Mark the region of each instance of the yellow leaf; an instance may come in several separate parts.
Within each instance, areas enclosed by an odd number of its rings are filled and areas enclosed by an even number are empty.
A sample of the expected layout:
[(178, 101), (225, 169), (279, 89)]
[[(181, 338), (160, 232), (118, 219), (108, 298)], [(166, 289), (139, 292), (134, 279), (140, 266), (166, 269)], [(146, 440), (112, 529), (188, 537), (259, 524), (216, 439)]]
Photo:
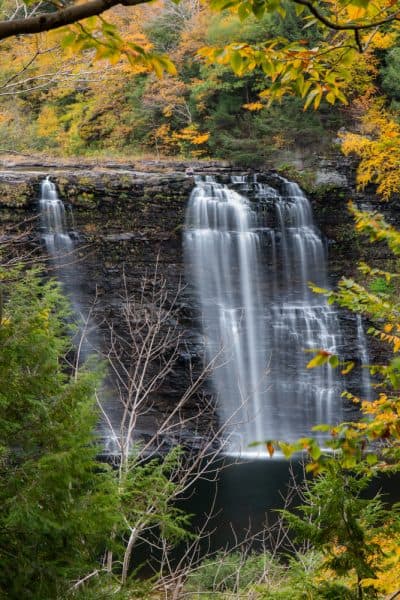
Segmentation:
[(355, 364), (353, 361), (349, 361), (345, 367), (345, 368), (341, 370), (341, 373), (344, 375), (348, 374), (353, 368), (354, 368)]
[(260, 102), (254, 102), (252, 103), (247, 103), (242, 105), (246, 110), (253, 111), (258, 111), (264, 108), (264, 105)]
[(307, 369), (315, 368), (324, 364), (328, 361), (331, 354), (330, 352), (324, 350), (320, 350), (314, 357), (314, 358), (309, 361), (307, 365)]

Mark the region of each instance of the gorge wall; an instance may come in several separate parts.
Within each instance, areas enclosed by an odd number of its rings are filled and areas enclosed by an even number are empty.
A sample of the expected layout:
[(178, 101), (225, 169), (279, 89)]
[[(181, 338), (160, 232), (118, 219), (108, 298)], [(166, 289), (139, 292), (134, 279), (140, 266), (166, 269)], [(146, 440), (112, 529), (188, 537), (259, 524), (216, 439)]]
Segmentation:
[[(170, 293), (174, 295), (184, 277), (182, 233), (188, 196), (194, 185), (193, 173), (216, 174), (222, 182), (230, 180), (230, 173), (244, 174), (227, 163), (207, 162), (145, 162), (127, 165), (109, 164), (91, 168), (78, 164), (53, 163), (39, 164), (26, 161), (22, 163), (4, 163), (0, 175), (0, 233), (3, 243), (12, 238), (16, 226), (29, 230), (22, 246), (40, 254), (40, 223), (37, 219), (40, 182), (49, 174), (67, 208), (68, 226), (75, 238), (76, 285), (80, 286), (81, 304), (88, 309), (96, 296), (95, 317), (101, 328), (104, 319), (117, 320), (122, 299), (124, 277), (130, 290), (138, 289), (141, 278), (157, 269), (166, 279)], [(364, 208), (376, 208), (377, 202), (372, 190), (362, 194), (355, 192), (354, 164), (342, 158), (324, 162), (311, 184), (299, 179), (311, 200), (315, 221), (328, 243), (328, 274), (333, 285), (341, 275), (353, 276), (358, 258), (377, 263), (390, 259), (385, 248), (369, 244), (355, 236), (345, 203), (351, 198)], [(153, 401), (157, 411), (144, 423), (144, 434), (154, 426), (154, 419), (169, 413), (187, 385), (187, 362), (199, 363), (203, 352), (195, 322), (196, 309), (189, 289), (184, 289), (179, 298), (180, 325), (185, 331), (185, 344), (175, 368), (164, 382)], [(353, 358), (357, 353), (356, 325), (354, 315), (341, 311), (341, 326), (346, 343), (342, 353), (346, 358)], [(346, 384), (356, 390), (361, 375), (355, 370)], [(262, 180), (274, 186), (275, 173), (261, 173)], [(396, 202), (386, 212), (389, 219), (395, 219)], [(198, 398), (186, 410), (194, 412)], [(205, 430), (209, 425), (205, 419), (202, 426)], [(348, 405), (348, 412), (355, 410)]]

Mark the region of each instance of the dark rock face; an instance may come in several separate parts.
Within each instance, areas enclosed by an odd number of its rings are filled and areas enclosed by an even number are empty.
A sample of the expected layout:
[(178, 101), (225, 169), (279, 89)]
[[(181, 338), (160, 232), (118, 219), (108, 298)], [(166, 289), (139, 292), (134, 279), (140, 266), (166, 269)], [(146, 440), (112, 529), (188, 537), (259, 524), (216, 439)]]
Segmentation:
[[(388, 203), (382, 201), (376, 196), (374, 186), (369, 186), (361, 192), (356, 189), (356, 163), (351, 159), (340, 156), (329, 165), (336, 172), (340, 173), (345, 184), (339, 186), (335, 184), (317, 185), (315, 190), (310, 194), (316, 222), (326, 238), (328, 251), (328, 268), (332, 286), (334, 286), (342, 276), (355, 279), (362, 284), (366, 283), (357, 267), (360, 260), (375, 268), (389, 271), (393, 270), (393, 255), (385, 243), (371, 243), (366, 236), (357, 234), (353, 226), (353, 219), (346, 205), (351, 200), (359, 210), (376, 211), (383, 214), (388, 222), (398, 227), (398, 218), (400, 207), (399, 199), (394, 198)], [(341, 327), (345, 342), (341, 353), (346, 360), (353, 360), (358, 354), (358, 341), (355, 334), (357, 328), (355, 314), (341, 308)], [(370, 363), (383, 363), (390, 358), (387, 347), (371, 336), (367, 336), (368, 350)], [(359, 367), (346, 376), (346, 387), (355, 394), (359, 393), (360, 381), (360, 369)], [(365, 333), (371, 324), (368, 320), (363, 318), (363, 326)]]
[[(96, 297), (95, 317), (101, 336), (107, 336), (103, 319), (118, 320), (124, 285), (131, 291), (139, 290), (143, 275), (154, 273), (155, 267), (166, 280), (172, 298), (184, 278), (182, 231), (187, 200), (194, 183), (193, 172), (216, 174), (224, 181), (229, 181), (232, 170), (228, 163), (202, 162), (160, 163), (149, 161), (133, 165), (110, 164), (92, 168), (55, 162), (44, 166), (35, 164), (7, 165), (0, 175), (0, 235), (7, 236), (7, 228), (37, 215), (40, 181), (48, 174), (56, 185), (67, 209), (69, 227), (75, 238), (73, 282), (80, 292), (82, 306), (86, 311)], [(364, 208), (381, 208), (371, 190), (361, 195), (354, 190), (354, 169), (350, 161), (343, 159), (341, 163), (324, 164), (313, 191), (309, 192), (316, 222), (326, 239), (329, 261), (328, 269), (333, 286), (341, 275), (352, 276), (356, 271), (356, 263), (360, 259), (382, 266), (390, 255), (384, 246), (371, 245), (355, 236), (346, 204), (350, 198)], [(151, 429), (159, 416), (168, 414), (188, 386), (188, 364), (192, 363), (199, 370), (201, 366), (203, 346), (196, 328), (196, 311), (187, 288), (179, 296), (180, 325), (185, 332), (185, 341), (174, 370), (163, 383), (154, 399), (158, 413), (149, 415), (142, 430)], [(347, 359), (357, 355), (356, 325), (353, 314), (342, 312), (341, 324), (346, 342), (342, 350)], [(32, 220), (29, 244), (36, 245), (40, 235), (40, 222)], [(279, 177), (273, 173), (263, 173), (260, 180), (279, 188)], [(395, 202), (390, 208), (383, 207), (389, 220), (395, 220), (398, 206)], [(201, 399), (197, 396), (187, 406), (188, 414), (195, 412)], [(215, 418), (210, 410), (209, 415), (201, 424), (205, 432)], [(359, 374), (354, 373), (348, 387), (357, 390)], [(378, 348), (372, 348), (372, 356), (378, 352)]]
[[(184, 174), (188, 166), (182, 165), (183, 173), (166, 169), (158, 173), (108, 169), (102, 170), (77, 170), (43, 169), (39, 171), (8, 171), (0, 174), (0, 228), (7, 232), (8, 228), (27, 220), (32, 227), (24, 246), (40, 248), (40, 221), (37, 217), (41, 181), (48, 175), (55, 184), (65, 205), (69, 232), (75, 243), (73, 255), (64, 260), (73, 266), (51, 272), (65, 284), (67, 291), (75, 290), (79, 300), (79, 309), (86, 315), (96, 299), (92, 314), (97, 327), (95, 344), (107, 348), (110, 322), (121, 337), (126, 326), (120, 318), (125, 287), (130, 294), (140, 293), (143, 277), (152, 277), (156, 271), (167, 283), (167, 294), (174, 299), (180, 287), (184, 288), (184, 269), (182, 251), (182, 231), (187, 200), (194, 183), (193, 176)], [(153, 433), (158, 421), (169, 415), (190, 384), (190, 376), (200, 373), (202, 366), (202, 344), (198, 334), (193, 328), (194, 315), (187, 292), (183, 288), (177, 300), (181, 333), (183, 340), (173, 369), (150, 398), (146, 417), (141, 419), (138, 429), (145, 440)], [(199, 436), (209, 428), (214, 419), (213, 411), (208, 409), (206, 417), (200, 421), (195, 419), (181, 434), (184, 443), (187, 438)], [(184, 406), (184, 418), (191, 418), (208, 402), (207, 389), (194, 396)], [(109, 410), (115, 424), (118, 420), (121, 406)], [(170, 435), (168, 446), (177, 442), (176, 435)]]

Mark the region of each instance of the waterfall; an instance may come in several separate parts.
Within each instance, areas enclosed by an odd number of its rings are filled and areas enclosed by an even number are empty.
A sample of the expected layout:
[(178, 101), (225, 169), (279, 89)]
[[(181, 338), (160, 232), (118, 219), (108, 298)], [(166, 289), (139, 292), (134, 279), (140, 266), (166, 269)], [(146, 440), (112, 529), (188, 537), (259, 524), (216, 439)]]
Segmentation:
[(267, 327), (267, 351), (270, 357), (270, 389), (265, 428), (270, 436), (291, 440), (304, 436), (308, 436), (313, 425), (320, 423), (334, 423), (340, 421), (342, 416), (341, 381), (337, 369), (333, 369), (328, 365), (310, 370), (305, 367), (312, 356), (308, 351), (323, 349), (337, 354), (342, 343), (337, 310), (327, 303), (324, 296), (313, 293), (308, 286), (310, 282), (322, 287), (327, 287), (326, 250), (320, 233), (314, 224), (310, 203), (297, 184), (282, 179), (279, 194), (267, 187), (256, 192), (270, 208), (266, 215), (266, 284), (264, 293)]
[(55, 184), (47, 176), (41, 183), (40, 209), (44, 243), (49, 254), (54, 259), (72, 251), (74, 245), (71, 237), (67, 231), (65, 206), (58, 196)]
[[(97, 340), (96, 327), (91, 323), (87, 322), (88, 309), (82, 306), (82, 290), (85, 274), (76, 262), (74, 236), (68, 232), (66, 208), (58, 195), (56, 186), (47, 176), (41, 183), (41, 193), (39, 201), (43, 242), (65, 292), (69, 298), (73, 313), (80, 324), (75, 337), (76, 344), (80, 349), (80, 360), (85, 359), (88, 355), (93, 353), (93, 347)], [(72, 213), (69, 219), (73, 222)], [(79, 339), (82, 334), (84, 339)]]
[(56, 186), (47, 176), (41, 183), (41, 193), (39, 202), (41, 222), (42, 238), (44, 245), (51, 260), (52, 265), (56, 272), (58, 278), (61, 282), (65, 291), (69, 298), (73, 311), (77, 315), (82, 315), (82, 309), (80, 301), (82, 278), (82, 274), (74, 263), (74, 252), (75, 248), (74, 239), (68, 231), (66, 210), (64, 204), (58, 195)]
[(323, 297), (312, 293), (308, 286), (308, 281), (324, 287), (327, 283), (325, 247), (319, 232), (313, 223), (310, 203), (296, 184), (281, 180), (278, 191), (254, 179), (234, 177), (232, 183), (235, 191), (208, 178), (198, 178), (188, 204), (184, 240), (188, 277), (193, 284), (201, 315), (202, 326), (209, 358), (216, 356), (212, 377), (221, 421), (227, 423), (231, 438), (231, 451), (245, 453), (251, 442), (272, 439), (293, 440), (310, 434), (311, 426), (320, 423), (334, 423), (341, 420), (341, 382), (336, 371), (328, 365), (308, 371), (305, 366), (312, 356), (304, 351), (323, 348), (334, 353), (340, 348), (341, 336), (336, 311)]
[[(69, 299), (72, 311), (72, 318), (78, 325), (74, 338), (74, 342), (79, 354), (76, 358), (79, 364), (83, 362), (90, 356), (96, 356), (101, 346), (96, 323), (92, 320), (91, 309), (87, 305), (88, 300), (84, 293), (85, 282), (87, 274), (75, 255), (76, 245), (74, 241), (77, 237), (76, 232), (68, 233), (68, 221), (74, 226), (73, 209), (70, 205), (68, 219), (64, 204), (58, 195), (56, 186), (47, 176), (41, 183), (41, 192), (39, 202), (41, 220), (42, 240), (64, 290)], [(99, 390), (98, 393), (108, 413), (108, 420), (102, 419), (98, 425), (98, 431), (104, 445), (106, 454), (115, 452), (115, 441), (114, 434), (110, 427), (110, 420), (116, 429), (119, 425), (119, 415), (117, 411), (113, 412), (113, 405), (106, 402), (107, 395), (103, 396), (103, 390)]]
[(263, 321), (261, 297), (258, 283), (261, 273), (257, 274), (260, 262), (260, 236), (252, 230), (256, 218), (245, 197), (207, 177), (205, 181), (199, 181), (191, 196), (187, 214), (186, 247), (199, 297), (210, 359), (217, 358), (213, 375), (216, 391), (220, 399), (220, 414), (224, 422), (231, 421), (241, 426), (234, 426), (234, 433), (244, 436), (244, 444), (253, 437), (261, 437), (263, 430), (259, 416), (262, 410), (265, 385), (266, 358), (259, 340), (264, 338), (262, 331)]

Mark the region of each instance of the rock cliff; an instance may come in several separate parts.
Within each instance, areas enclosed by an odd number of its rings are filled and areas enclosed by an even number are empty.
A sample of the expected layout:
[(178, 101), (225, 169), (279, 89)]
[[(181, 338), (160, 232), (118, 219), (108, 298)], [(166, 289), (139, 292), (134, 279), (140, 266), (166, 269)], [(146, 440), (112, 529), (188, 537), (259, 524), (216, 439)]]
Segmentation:
[[(36, 221), (40, 183), (48, 174), (56, 185), (68, 211), (68, 226), (76, 242), (73, 260), (76, 266), (74, 271), (82, 305), (86, 311), (96, 296), (95, 316), (101, 332), (105, 319), (117, 319), (125, 279), (128, 288), (133, 291), (139, 288), (141, 278), (147, 273), (151, 275), (156, 267), (166, 280), (172, 297), (184, 279), (182, 247), (182, 231), (187, 200), (194, 183), (193, 172), (217, 174), (223, 180), (227, 180), (232, 170), (229, 164), (212, 162), (147, 162), (124, 164), (85, 165), (53, 161), (45, 163), (3, 161), (0, 174), (0, 234), (5, 241), (11, 228), (28, 219), (26, 227), (30, 228), (26, 244), (31, 248), (40, 248), (40, 221)], [(370, 245), (355, 237), (346, 205), (351, 198), (366, 209), (379, 206), (372, 190), (360, 195), (354, 188), (354, 164), (344, 160), (323, 164), (307, 191), (312, 202), (316, 223), (326, 237), (329, 251), (329, 274), (333, 284), (343, 274), (350, 276), (355, 273), (358, 258), (379, 263), (390, 259), (386, 248)], [(195, 311), (189, 290), (184, 290), (178, 298), (181, 326), (185, 331), (185, 344), (175, 369), (163, 383), (154, 400), (161, 416), (169, 412), (187, 385), (187, 364), (190, 360), (199, 365), (202, 348), (195, 326)], [(344, 355), (350, 358), (357, 352), (354, 316), (343, 311), (342, 320), (345, 342)], [(389, 219), (394, 220), (398, 206), (395, 202), (386, 212)], [(276, 174), (265, 173), (261, 176), (272, 185), (276, 184)], [(202, 425), (205, 430), (214, 417), (210, 414)], [(186, 409), (195, 413), (197, 399)], [(156, 415), (145, 425), (151, 429), (156, 419)], [(348, 384), (357, 388), (357, 375)]]

